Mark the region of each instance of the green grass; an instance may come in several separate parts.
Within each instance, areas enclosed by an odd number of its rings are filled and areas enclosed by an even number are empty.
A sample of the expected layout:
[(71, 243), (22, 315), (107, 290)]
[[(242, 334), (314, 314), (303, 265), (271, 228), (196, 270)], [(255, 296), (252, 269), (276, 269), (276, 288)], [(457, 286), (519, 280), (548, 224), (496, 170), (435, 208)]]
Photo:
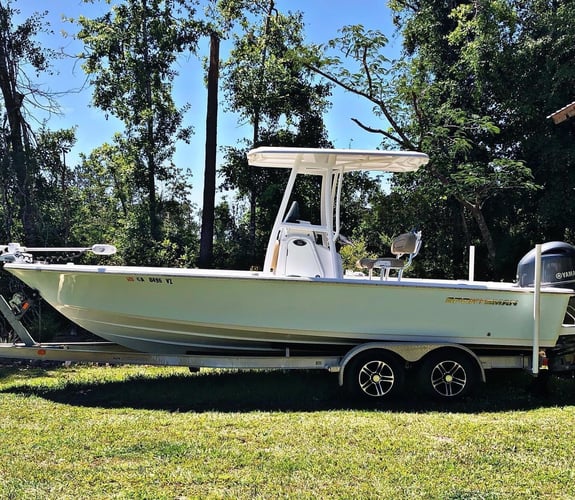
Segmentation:
[(426, 400), (415, 394), (376, 407), (349, 402), (339, 390), (335, 376), (324, 372), (203, 372), (191, 375), (184, 369), (132, 367), (74, 367), (49, 369), (0, 366), (0, 499), (197, 498), (424, 498), (458, 499), (575, 498), (575, 381), (553, 380), (548, 395), (540, 398), (528, 392), (529, 377), (512, 371), (492, 375), (483, 390), (473, 398), (449, 405)]

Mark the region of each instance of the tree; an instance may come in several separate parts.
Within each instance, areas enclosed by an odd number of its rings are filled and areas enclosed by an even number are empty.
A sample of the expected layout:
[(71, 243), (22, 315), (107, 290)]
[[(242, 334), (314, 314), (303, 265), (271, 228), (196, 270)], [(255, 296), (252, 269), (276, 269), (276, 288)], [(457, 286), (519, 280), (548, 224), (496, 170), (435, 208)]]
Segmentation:
[(214, 266), (218, 268), (229, 269), (247, 269), (252, 265), (251, 248), (251, 243), (249, 240), (249, 221), (245, 214), (249, 214), (241, 204), (237, 202), (232, 205), (225, 198), (215, 207), (214, 230)]
[(75, 186), (72, 199), (76, 202), (71, 223), (73, 240), (114, 242), (122, 251), (115, 258), (119, 264), (141, 264), (142, 260), (154, 265), (192, 266), (197, 256), (199, 227), (195, 218), (196, 207), (189, 202), (191, 186), (187, 183), (188, 173), (178, 171), (166, 186), (166, 194), (158, 201), (158, 213), (163, 222), (163, 239), (152, 246), (139, 235), (146, 232), (147, 220), (147, 208), (132, 182), (134, 166), (131, 160), (129, 140), (117, 133), (111, 144), (105, 143), (87, 155), (82, 155), (80, 164), (75, 169)]
[(506, 116), (507, 124), (503, 132), (507, 144), (513, 146), (516, 154), (526, 159), (534, 174), (536, 182), (544, 187), (534, 195), (522, 197), (519, 201), (521, 205), (513, 211), (520, 219), (521, 226), (516, 238), (530, 246), (545, 240), (564, 240), (575, 242), (575, 201), (572, 196), (575, 185), (575, 158), (573, 151), (575, 124), (568, 122), (555, 127), (545, 116), (574, 100), (573, 83), (575, 79), (575, 45), (571, 42), (575, 37), (575, 26), (568, 21), (575, 15), (575, 1), (530, 0), (523, 2), (513, 2), (518, 23), (506, 70), (514, 85), (504, 85), (503, 81), (496, 89), (502, 101), (511, 112)]
[[(526, 189), (507, 189), (504, 198), (498, 184), (490, 192), (489, 205), (484, 205), (481, 211), (499, 248), (504, 249), (495, 262), (496, 274), (511, 277), (519, 256), (536, 243), (546, 239), (560, 239), (572, 237), (574, 206), (571, 195), (575, 180), (573, 173), (572, 140), (567, 130), (554, 130), (544, 116), (571, 99), (575, 72), (573, 67), (574, 47), (570, 41), (575, 35), (572, 24), (564, 21), (575, 14), (575, 2), (547, 0), (482, 0), (474, 2), (441, 2), (421, 0), (415, 10), (412, 3), (401, 1), (394, 2), (398, 13), (398, 25), (405, 36), (407, 53), (424, 68), (433, 80), (433, 88), (440, 89), (433, 101), (436, 107), (443, 105), (484, 116), (497, 128), (498, 134), (489, 136), (473, 133), (473, 148), (465, 163), (461, 178), (475, 182), (467, 173), (468, 165), (475, 169), (491, 158), (509, 162), (512, 168), (489, 171), (495, 178), (502, 172), (511, 174), (504, 180), (503, 187), (517, 187), (513, 179), (515, 168)], [(479, 168), (477, 181), (488, 184), (492, 181)], [(533, 192), (536, 184), (544, 188)]]
[[(470, 24), (457, 24), (456, 11), (444, 3), (430, 0), (413, 3), (402, 2), (392, 3), (401, 15), (398, 19), (405, 39), (406, 55), (402, 61), (391, 61), (385, 57), (386, 36), (377, 31), (366, 31), (362, 26), (349, 26), (342, 29), (340, 37), (329, 42), (325, 48), (344, 54), (343, 60), (339, 55), (326, 57), (321, 61), (311, 59), (311, 67), (329, 81), (372, 102), (374, 106), (374, 115), (383, 121), (379, 126), (368, 125), (354, 118), (355, 123), (368, 132), (381, 134), (383, 146), (424, 151), (430, 155), (430, 164), (414, 176), (404, 176), (393, 181), (421, 192), (442, 192), (440, 199), (451, 196), (458, 201), (463, 213), (469, 213), (476, 224), (494, 270), (496, 263), (496, 247), (492, 234), (492, 224), (485, 216), (486, 203), (504, 191), (535, 188), (530, 168), (508, 149), (500, 147), (500, 120), (491, 100), (483, 68), (472, 55), (477, 45), (488, 46), (495, 56), (502, 45), (495, 44), (498, 35), (511, 28), (509, 12), (492, 5)], [(480, 30), (494, 18), (497, 22), (497, 34), (492, 30), (486, 35)], [(471, 236), (464, 223), (465, 240), (471, 244)], [(490, 3), (479, 2), (474, 5)]]
[(219, 73), (219, 48), (220, 42), (219, 35), (213, 31), (210, 36), (210, 51), (208, 75), (208, 97), (206, 123), (206, 137), (204, 182), (199, 262), (200, 266), (204, 268), (212, 265), (213, 258), (214, 214), (216, 183), (217, 136), (218, 95)]
[(76, 244), (85, 245), (84, 241), (74, 239), (73, 232), (77, 202), (74, 170), (66, 164), (66, 154), (70, 152), (76, 142), (75, 129), (68, 129), (52, 131), (42, 127), (37, 134), (36, 146), (34, 150), (34, 161), (41, 167), (41, 171), (34, 183), (33, 198), (38, 211), (36, 215), (37, 237), (42, 246), (51, 244), (64, 246)]
[(181, 125), (186, 107), (177, 108), (172, 97), (172, 83), (176, 73), (174, 66), (178, 55), (185, 51), (195, 51), (198, 38), (204, 29), (201, 24), (193, 20), (194, 12), (190, 2), (182, 0), (127, 0), (111, 8), (110, 12), (96, 19), (88, 19), (82, 16), (78, 19), (81, 29), (78, 36), (85, 46), (83, 66), (94, 87), (93, 101), (95, 106), (116, 116), (124, 122), (130, 161), (134, 163), (133, 183), (147, 205), (147, 229), (144, 233), (154, 242), (162, 242), (162, 232), (157, 184), (169, 182), (175, 174), (171, 160), (177, 140), (189, 141), (191, 129)]
[[(223, 74), (225, 93), (230, 110), (239, 114), (241, 119), (251, 124), (252, 136), (246, 141), (247, 149), (261, 145), (325, 146), (329, 145), (321, 113), (328, 107), (329, 85), (313, 81), (312, 74), (294, 55), (303, 45), (303, 22), (300, 14), (289, 13), (285, 15), (277, 11), (274, 0), (262, 0), (251, 4), (252, 15), (262, 20), (254, 25), (248, 17), (241, 20), (242, 33), (234, 37), (234, 45), (229, 58), (223, 65)], [(249, 197), (249, 232), (252, 248), (252, 265), (257, 261), (260, 246), (257, 228), (258, 208), (267, 213), (271, 209), (266, 202), (277, 198), (277, 174), (264, 169), (248, 168), (245, 158), (245, 148), (227, 148), (225, 164), (222, 168), (225, 188), (238, 190), (239, 195)]]
[(8, 241), (23, 238), (24, 243), (29, 245), (37, 242), (38, 234), (37, 221), (37, 209), (33, 195), (35, 183), (39, 174), (39, 167), (34, 156), (35, 140), (34, 133), (29, 123), (29, 107), (39, 107), (51, 111), (57, 111), (57, 107), (51, 94), (41, 90), (34, 80), (26, 71), (30, 69), (37, 74), (49, 71), (50, 59), (55, 56), (54, 52), (41, 46), (34, 39), (40, 32), (48, 30), (40, 14), (36, 14), (27, 19), (19, 26), (13, 26), (13, 15), (19, 11), (12, 9), (10, 1), (0, 3), (0, 86), (4, 115), (2, 147), (2, 194), (4, 206), (4, 232)]
[(135, 224), (131, 222), (138, 200), (138, 196), (132, 182), (134, 166), (126, 152), (129, 147), (126, 139), (119, 134), (115, 134), (112, 144), (106, 143), (96, 148), (88, 154), (80, 154), (80, 163), (75, 169), (75, 184), (77, 191), (77, 197), (80, 201), (75, 212), (72, 226), (74, 233), (79, 230), (85, 235), (86, 241), (95, 241), (114, 242), (120, 246), (129, 247), (126, 241), (129, 237), (125, 235), (129, 228)]

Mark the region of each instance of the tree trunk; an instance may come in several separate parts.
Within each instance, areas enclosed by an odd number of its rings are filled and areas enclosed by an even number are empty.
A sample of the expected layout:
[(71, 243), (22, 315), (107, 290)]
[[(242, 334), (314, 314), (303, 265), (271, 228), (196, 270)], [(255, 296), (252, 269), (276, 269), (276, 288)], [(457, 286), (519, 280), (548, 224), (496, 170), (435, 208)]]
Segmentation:
[[(150, 113), (146, 123), (146, 149), (145, 153), (146, 163), (146, 180), (148, 195), (148, 208), (150, 228), (150, 234), (153, 241), (160, 241), (161, 237), (160, 224), (158, 215), (156, 195), (156, 158), (154, 154), (154, 122), (153, 113)], [(146, 15), (142, 20), (142, 32), (144, 67), (149, 68), (151, 64), (148, 49), (148, 28)], [(150, 111), (154, 106), (152, 94), (152, 83), (148, 77), (145, 83), (146, 105)], [(142, 4), (144, 12), (147, 12), (147, 5), (146, 0)]]
[(465, 202), (465, 204), (470, 210), (473, 216), (477, 223), (481, 233), (483, 241), (485, 242), (488, 252), (488, 256), (491, 266), (492, 270), (495, 269), (496, 249), (492, 236), (484, 216), (480, 207), (474, 204), (468, 203), (470, 202)]
[[(16, 71), (17, 65), (11, 52), (8, 36), (8, 20), (3, 18), (0, 33), (0, 85), (10, 133), (7, 143), (9, 149), (10, 163), (14, 173), (15, 181), (15, 203), (19, 212), (24, 234), (24, 244), (30, 245), (36, 243), (36, 237), (34, 211), (31, 201), (31, 185), (33, 181), (30, 162), (30, 138), (27, 124), (21, 112), (24, 96), (18, 90), (18, 83)], [(2, 17), (8, 16), (5, 8), (0, 6)], [(13, 238), (9, 233), (8, 237)]]
[(208, 87), (206, 129), (205, 158), (202, 219), (199, 265), (203, 268), (211, 267), (213, 263), (213, 243), (216, 176), (217, 134), (218, 94), (219, 66), (219, 36), (212, 31), (210, 41), (210, 59), (208, 73)]

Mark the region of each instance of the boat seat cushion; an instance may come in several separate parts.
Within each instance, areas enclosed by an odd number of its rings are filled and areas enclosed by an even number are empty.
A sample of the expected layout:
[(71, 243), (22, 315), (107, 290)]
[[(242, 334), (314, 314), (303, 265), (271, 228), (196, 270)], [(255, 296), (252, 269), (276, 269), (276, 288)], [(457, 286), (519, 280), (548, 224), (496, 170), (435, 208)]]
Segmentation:
[(379, 268), (392, 268), (399, 269), (405, 267), (405, 261), (401, 259), (395, 258), (381, 258), (375, 259), (363, 258), (358, 261), (358, 265), (362, 268), (370, 269)]
[(418, 248), (418, 243), (421, 236), (416, 233), (413, 231), (401, 234), (394, 239), (391, 246), (391, 253), (396, 256), (400, 256), (406, 254), (411, 254), (415, 253)]

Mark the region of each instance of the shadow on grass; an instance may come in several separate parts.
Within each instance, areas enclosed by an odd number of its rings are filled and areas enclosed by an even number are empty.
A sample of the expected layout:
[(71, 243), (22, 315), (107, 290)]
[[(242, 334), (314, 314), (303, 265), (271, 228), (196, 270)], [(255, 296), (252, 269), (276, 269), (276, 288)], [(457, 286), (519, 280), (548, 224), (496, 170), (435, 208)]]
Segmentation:
[(45, 377), (47, 376), (47, 367), (43, 366), (39, 363), (36, 365), (26, 362), (16, 361), (0, 363), (0, 380), (10, 377), (16, 377), (24, 380)]
[(337, 375), (319, 371), (303, 372), (299, 371), (235, 372), (226, 371), (164, 376), (153, 376), (141, 375), (119, 382), (68, 383), (56, 388), (34, 386), (30, 384), (22, 384), (0, 392), (38, 396), (58, 403), (87, 407), (148, 409), (187, 412), (310, 411), (357, 409), (393, 412), (433, 412), (472, 413), (531, 409), (545, 407), (575, 405), (575, 381), (553, 378), (549, 380), (546, 393), (530, 390), (533, 379), (526, 373), (514, 371), (493, 371), (488, 374), (488, 381), (471, 397), (451, 402), (442, 402), (427, 398), (416, 392), (411, 392), (407, 384), (402, 396), (385, 402), (369, 402), (352, 400), (338, 385)]

